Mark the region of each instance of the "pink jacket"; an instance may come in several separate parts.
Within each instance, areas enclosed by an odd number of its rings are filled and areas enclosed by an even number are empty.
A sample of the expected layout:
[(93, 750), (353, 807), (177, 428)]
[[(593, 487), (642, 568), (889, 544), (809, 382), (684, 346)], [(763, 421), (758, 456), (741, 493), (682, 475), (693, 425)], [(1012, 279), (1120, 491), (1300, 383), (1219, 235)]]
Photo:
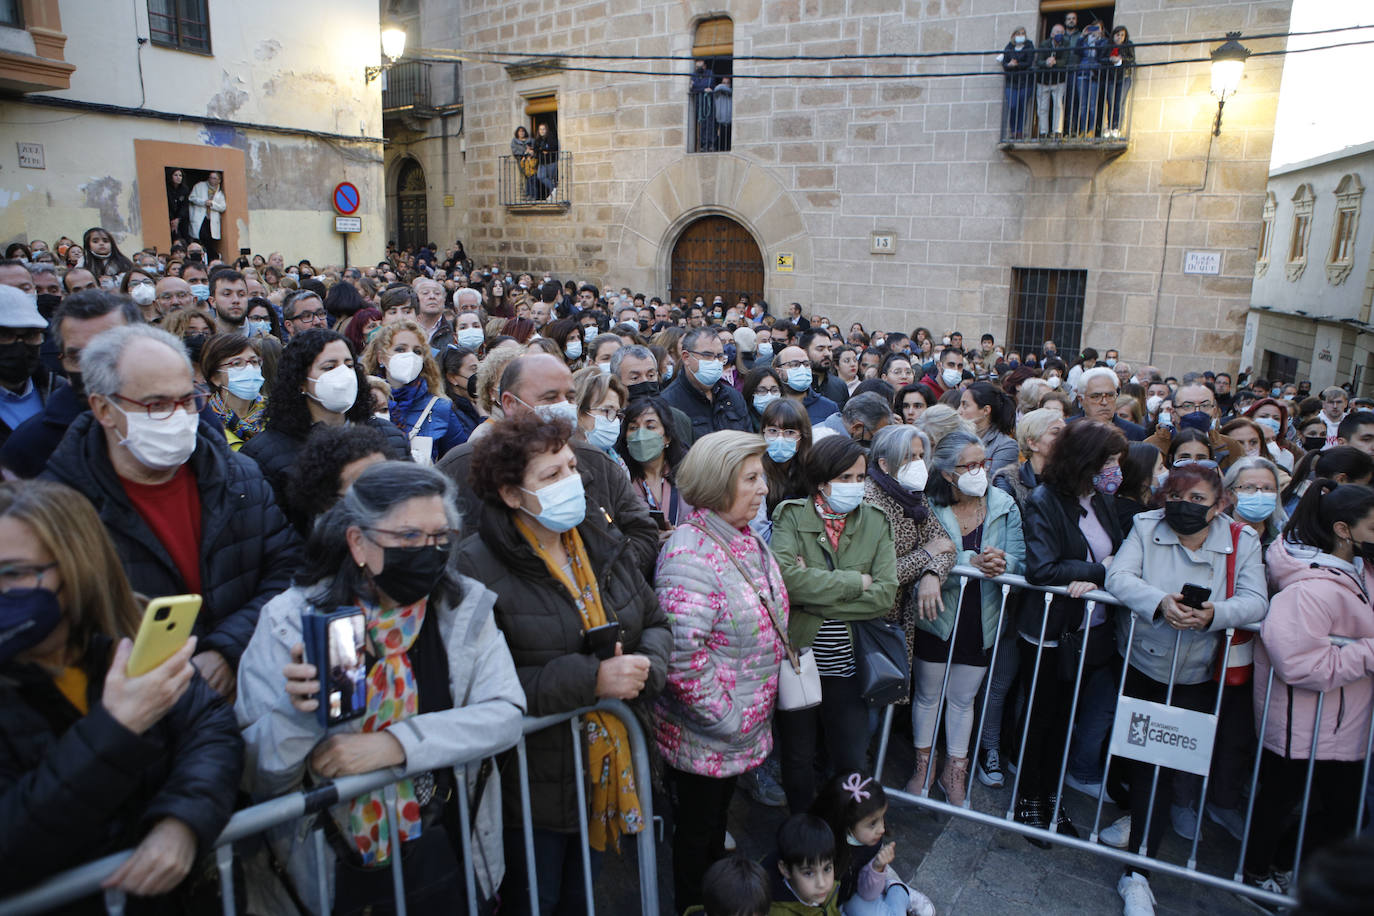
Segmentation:
[[(1366, 751), (1374, 699), (1374, 572), (1367, 563), (1360, 582), (1354, 567), (1330, 555), (1280, 538), (1267, 550), (1266, 561), (1271, 581), (1279, 590), (1272, 600), (1255, 649), (1254, 708), (1257, 729), (1263, 727), (1263, 745), (1273, 752), (1292, 759), (1306, 759), (1310, 756), (1318, 692), (1324, 695), (1316, 758), (1324, 760), (1363, 760)], [(1276, 672), (1267, 716), (1264, 722), (1264, 702), (1271, 667)], [(1354, 643), (1339, 648), (1329, 642), (1332, 635), (1354, 638)]]
[[(779, 667), (785, 656), (784, 646), (759, 596), (769, 594), (770, 583), (780, 627), (787, 627), (788, 598), (780, 571), (770, 552), (749, 529), (735, 530), (709, 510), (695, 510), (674, 531), (660, 552), (654, 584), (659, 603), (671, 623), (673, 638), (666, 687), (654, 707), (655, 739), (666, 764), (686, 772), (718, 778), (739, 775), (760, 765), (772, 749), (771, 721), (777, 693)], [(748, 582), (719, 545), (691, 523), (702, 524), (729, 544), (730, 552), (750, 574)]]

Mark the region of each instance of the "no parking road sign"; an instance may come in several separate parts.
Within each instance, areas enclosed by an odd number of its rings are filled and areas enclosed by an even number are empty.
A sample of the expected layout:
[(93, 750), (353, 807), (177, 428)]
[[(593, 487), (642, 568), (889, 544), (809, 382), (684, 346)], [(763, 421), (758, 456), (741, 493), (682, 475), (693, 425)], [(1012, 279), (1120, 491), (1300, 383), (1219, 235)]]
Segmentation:
[(332, 197), (333, 206), (340, 215), (351, 216), (358, 211), (360, 204), (360, 194), (356, 186), (346, 181), (338, 184), (334, 189)]

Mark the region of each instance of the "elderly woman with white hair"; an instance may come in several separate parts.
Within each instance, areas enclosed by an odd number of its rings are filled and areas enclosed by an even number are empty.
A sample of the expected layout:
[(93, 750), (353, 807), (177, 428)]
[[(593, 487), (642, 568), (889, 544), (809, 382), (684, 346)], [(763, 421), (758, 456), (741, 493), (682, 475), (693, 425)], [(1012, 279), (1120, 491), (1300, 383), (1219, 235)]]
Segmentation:
[(892, 425), (882, 429), (873, 437), (863, 500), (884, 511), (891, 529), (897, 565), (898, 593), (886, 619), (901, 625), (906, 633), (908, 658), (913, 652), (918, 611), (932, 617), (940, 608), (942, 587), (955, 562), (954, 545), (931, 512), (924, 495), (928, 473), (926, 458), (931, 450), (928, 436), (913, 425)]

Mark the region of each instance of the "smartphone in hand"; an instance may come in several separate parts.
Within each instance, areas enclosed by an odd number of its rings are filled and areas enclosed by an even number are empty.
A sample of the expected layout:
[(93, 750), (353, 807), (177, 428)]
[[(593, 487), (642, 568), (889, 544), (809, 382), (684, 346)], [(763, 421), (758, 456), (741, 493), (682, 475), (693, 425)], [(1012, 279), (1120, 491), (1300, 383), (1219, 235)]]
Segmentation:
[(146, 673), (161, 664), (182, 648), (192, 634), (196, 618), (202, 605), (202, 596), (188, 594), (152, 599), (145, 610), (126, 669), (127, 677), (136, 677)]
[(363, 612), (356, 607), (340, 609), (332, 613), (308, 613), (301, 615), (306, 661), (315, 667), (321, 693), (316, 713), (321, 726), (328, 728), (364, 715), (367, 709), (367, 676), (369, 667), (366, 649), (366, 620)]

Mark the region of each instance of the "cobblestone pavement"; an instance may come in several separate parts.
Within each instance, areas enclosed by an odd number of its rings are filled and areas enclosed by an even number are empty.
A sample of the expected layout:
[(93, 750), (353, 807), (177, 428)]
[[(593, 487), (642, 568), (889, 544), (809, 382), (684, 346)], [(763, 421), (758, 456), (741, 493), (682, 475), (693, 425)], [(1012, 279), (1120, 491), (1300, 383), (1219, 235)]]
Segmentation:
[[(941, 915), (995, 916), (999, 914), (1117, 914), (1122, 905), (1115, 886), (1122, 868), (1111, 859), (1057, 846), (1044, 851), (1031, 846), (1021, 836), (994, 827), (912, 806), (892, 805), (886, 827), (897, 843), (895, 864), (896, 872), (931, 897)], [(1150, 880), (1159, 916), (1252, 916), (1257, 911), (1228, 892), (1181, 879), (1158, 875)], [(759, 861), (772, 851), (774, 832), (787, 815), (786, 808), (770, 808), (755, 803), (739, 791), (731, 808), (730, 831), (742, 852)], [(608, 856), (596, 890), (598, 913), (620, 916), (639, 913), (637, 863), (632, 843), (623, 843), (624, 856)], [(1199, 870), (1229, 874), (1239, 849), (1234, 840), (1208, 821), (1199, 848)], [(974, 784), (971, 795), (975, 809), (1003, 817), (1010, 802), (1010, 787), (996, 790)], [(659, 885), (663, 916), (671, 915), (672, 876), (670, 842), (658, 844)], [(896, 737), (884, 783), (890, 787), (903, 785), (911, 770), (910, 750), (898, 746)], [(1086, 838), (1097, 802), (1071, 790), (1066, 792), (1070, 814)], [(1185, 862), (1191, 845), (1167, 829), (1160, 855), (1165, 861)], [(1108, 801), (1103, 810), (1103, 828), (1122, 813)], [(656, 798), (655, 812), (667, 817), (666, 799)]]

